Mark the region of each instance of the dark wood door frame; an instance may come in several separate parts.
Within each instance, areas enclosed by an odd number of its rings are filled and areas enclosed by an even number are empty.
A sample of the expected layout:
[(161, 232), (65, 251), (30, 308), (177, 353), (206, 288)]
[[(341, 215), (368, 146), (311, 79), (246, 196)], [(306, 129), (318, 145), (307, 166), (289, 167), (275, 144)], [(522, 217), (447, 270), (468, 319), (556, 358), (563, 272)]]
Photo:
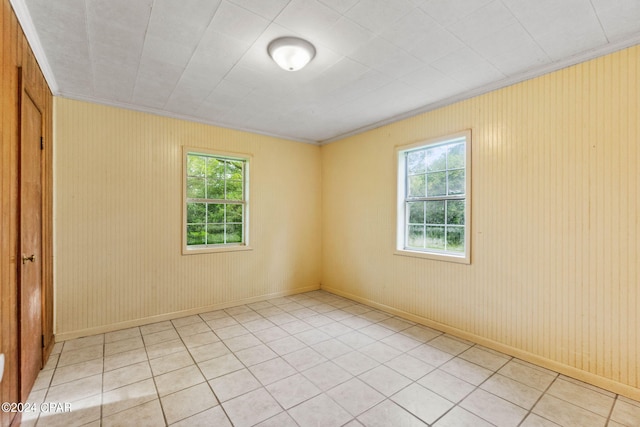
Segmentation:
[[(43, 137), (46, 124), (46, 112), (37, 90), (32, 90), (29, 81), (25, 78), (19, 66), (18, 75), (20, 93), (18, 98), (19, 130), (20, 134), (19, 143), (18, 187), (19, 191), (18, 202), (18, 252), (16, 256), (18, 270), (17, 275), (18, 306), (17, 314), (18, 318), (19, 348), (18, 352), (20, 373), (19, 378), (19, 394), (22, 401), (26, 401), (35, 379), (32, 373), (26, 372), (27, 365), (36, 366), (38, 371), (42, 368), (53, 348), (52, 308), (51, 293), (46, 287), (51, 285), (45, 276), (45, 260), (52, 255), (48, 253), (44, 238), (52, 239), (44, 233), (51, 233), (50, 229), (45, 227), (46, 192), (44, 142)], [(25, 144), (36, 144), (40, 146), (28, 147), (39, 155), (33, 166), (38, 168), (37, 174), (39, 182), (39, 199), (37, 205), (37, 221), (38, 249), (30, 248), (29, 254), (23, 253), (27, 248), (23, 247), (23, 235), (24, 231), (22, 221), (24, 212), (23, 199), (25, 189), (23, 181), (24, 161), (23, 154), (27, 148)], [(23, 281), (28, 268), (36, 268), (39, 282), (37, 292), (30, 295), (24, 295), (25, 287)], [(29, 123), (25, 123), (25, 108), (30, 108), (39, 114), (39, 129), (34, 130), (35, 133), (24, 132)], [(31, 344), (27, 346), (24, 320), (26, 315), (35, 317), (37, 336), (30, 336)], [(31, 308), (25, 300), (27, 297), (31, 298)], [(24, 354), (24, 349), (38, 354)], [(29, 260), (32, 251), (36, 259)], [(32, 314), (25, 313), (25, 308), (30, 309)], [(37, 313), (33, 313), (34, 308)]]
[(41, 147), (43, 114), (24, 86), (20, 102), (21, 119), (20, 162), (19, 249), (18, 265), (19, 269), (18, 303), (18, 325), (20, 333), (19, 341), (20, 377), (20, 396), (22, 401), (26, 401), (42, 366), (44, 341), (42, 331), (42, 215), (42, 180)]

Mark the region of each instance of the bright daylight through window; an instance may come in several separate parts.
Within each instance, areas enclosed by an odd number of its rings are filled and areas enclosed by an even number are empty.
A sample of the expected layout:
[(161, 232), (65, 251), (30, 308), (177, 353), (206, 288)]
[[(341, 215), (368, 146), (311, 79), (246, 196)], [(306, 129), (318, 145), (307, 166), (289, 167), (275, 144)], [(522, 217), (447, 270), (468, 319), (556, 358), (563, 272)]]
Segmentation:
[(230, 157), (200, 152), (186, 151), (185, 168), (185, 209), (184, 218), (185, 246), (188, 251), (199, 250), (219, 250), (245, 246), (247, 242), (247, 223), (248, 199), (247, 195), (248, 169), (248, 159), (239, 157)]
[(470, 213), (470, 131), (445, 138), (401, 148), (398, 152), (398, 222), (397, 253), (401, 254), (469, 263)]

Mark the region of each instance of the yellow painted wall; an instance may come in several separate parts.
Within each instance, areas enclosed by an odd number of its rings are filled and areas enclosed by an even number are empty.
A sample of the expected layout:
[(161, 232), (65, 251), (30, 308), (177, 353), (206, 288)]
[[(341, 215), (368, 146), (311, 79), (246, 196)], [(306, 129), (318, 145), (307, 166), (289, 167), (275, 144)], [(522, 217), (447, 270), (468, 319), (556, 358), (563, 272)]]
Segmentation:
[[(640, 205), (640, 50), (638, 46), (326, 145), (322, 147), (323, 207), (322, 288), (366, 301), (485, 344), (636, 398), (640, 398), (640, 278), (638, 264), (640, 257), (639, 209)], [(394, 147), (467, 129), (472, 129), (472, 192), (472, 265), (466, 265), (394, 255), (396, 186)]]
[[(235, 304), (274, 295), (294, 293), (318, 288), (320, 280), (321, 202), (320, 193), (321, 181), (320, 148), (316, 146), (61, 98), (55, 98), (55, 206), (54, 210), (56, 335), (59, 340)], [(181, 255), (182, 211), (182, 149), (183, 145), (203, 148), (251, 154), (250, 243), (252, 251)]]
[[(640, 243), (638, 211), (640, 207), (640, 47), (635, 47), (321, 147), (60, 98), (55, 98), (55, 275), (56, 331), (58, 340), (288, 293), (317, 288), (319, 283), (327, 290), (358, 299), (635, 398), (640, 398), (639, 352), (640, 348)], [(394, 255), (396, 185), (394, 147), (463, 130), (473, 129), (473, 201), (471, 266)], [(252, 154), (251, 251), (181, 256), (182, 145)]]

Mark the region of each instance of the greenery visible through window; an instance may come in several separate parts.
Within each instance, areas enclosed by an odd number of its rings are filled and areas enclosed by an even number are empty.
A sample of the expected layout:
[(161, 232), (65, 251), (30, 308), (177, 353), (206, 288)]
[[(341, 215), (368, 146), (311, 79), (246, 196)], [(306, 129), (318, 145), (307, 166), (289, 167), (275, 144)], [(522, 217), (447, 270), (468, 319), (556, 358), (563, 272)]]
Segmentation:
[(467, 246), (464, 241), (467, 237), (467, 138), (462, 136), (404, 150), (399, 153), (400, 169), (399, 179), (403, 180), (398, 187), (402, 193), (401, 205), (399, 212), (402, 223), (399, 229), (403, 234), (398, 249), (462, 257), (466, 257)]
[(245, 159), (230, 158), (198, 153), (188, 152), (186, 162), (186, 244), (188, 248), (203, 248), (225, 245), (236, 245), (246, 243), (246, 183), (247, 163)]

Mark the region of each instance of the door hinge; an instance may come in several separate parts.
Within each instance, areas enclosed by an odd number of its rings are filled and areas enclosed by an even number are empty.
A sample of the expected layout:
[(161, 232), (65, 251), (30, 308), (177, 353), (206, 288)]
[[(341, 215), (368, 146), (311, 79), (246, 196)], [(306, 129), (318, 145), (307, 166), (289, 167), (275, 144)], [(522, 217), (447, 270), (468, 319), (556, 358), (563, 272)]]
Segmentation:
[(43, 349), (45, 346), (45, 339), (44, 335), (41, 335), (41, 343)]
[(44, 143), (42, 135), (40, 138), (40, 149), (43, 150), (44, 150)]

